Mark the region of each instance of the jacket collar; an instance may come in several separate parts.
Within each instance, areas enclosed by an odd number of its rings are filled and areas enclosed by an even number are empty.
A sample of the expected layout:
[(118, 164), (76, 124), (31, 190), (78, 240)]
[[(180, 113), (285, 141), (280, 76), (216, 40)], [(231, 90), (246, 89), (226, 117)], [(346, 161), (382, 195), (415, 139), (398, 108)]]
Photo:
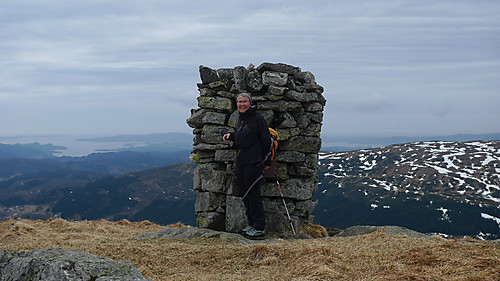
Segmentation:
[(256, 108), (256, 107), (257, 106), (253, 105), (244, 113), (239, 113), (240, 118), (243, 118), (244, 119), (254, 115), (257, 113)]

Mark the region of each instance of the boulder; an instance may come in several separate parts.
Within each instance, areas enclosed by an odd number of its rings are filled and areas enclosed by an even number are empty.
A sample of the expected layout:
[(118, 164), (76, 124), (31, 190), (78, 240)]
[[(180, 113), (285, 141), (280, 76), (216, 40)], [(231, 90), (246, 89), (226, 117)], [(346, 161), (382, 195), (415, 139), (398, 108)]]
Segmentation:
[(375, 226), (363, 226), (359, 225), (357, 226), (353, 226), (341, 231), (341, 232), (335, 235), (336, 236), (342, 237), (355, 236), (367, 234), (373, 232), (377, 230), (377, 227)]
[(403, 235), (411, 237), (429, 239), (433, 236), (426, 234), (422, 233), (406, 228), (398, 226), (374, 226), (359, 225), (353, 226), (342, 230), (333, 236), (340, 237), (357, 236), (371, 233), (377, 230), (380, 230), (390, 234)]
[(209, 238), (232, 239), (240, 239), (241, 235), (213, 230), (212, 229), (195, 227), (167, 227), (156, 232), (140, 234), (136, 236), (135, 239), (143, 239), (166, 238), (187, 239), (196, 238)]
[(120, 280), (125, 281), (146, 280), (138, 271), (134, 265), (127, 261), (115, 261), (111, 259), (97, 256), (85, 252), (71, 251), (56, 248), (51, 249), (37, 249), (30, 251), (23, 252), (13, 251), (0, 251), (0, 281), (15, 280), (50, 281), (90, 280), (101, 281), (116, 281)]

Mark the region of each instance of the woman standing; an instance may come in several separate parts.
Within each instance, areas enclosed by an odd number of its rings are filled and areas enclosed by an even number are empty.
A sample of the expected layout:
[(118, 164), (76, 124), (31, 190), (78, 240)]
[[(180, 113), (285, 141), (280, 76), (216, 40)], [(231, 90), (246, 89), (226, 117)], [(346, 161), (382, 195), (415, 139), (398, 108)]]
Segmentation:
[(235, 169), (234, 173), (240, 188), (240, 194), (243, 198), (249, 225), (242, 230), (242, 234), (246, 237), (252, 239), (263, 239), (265, 235), (265, 215), (263, 203), (260, 193), (260, 188), (263, 170), (268, 168), (270, 161), (268, 155), (271, 144), (271, 140), (267, 124), (263, 117), (257, 113), (256, 108), (252, 104), (252, 98), (250, 94), (246, 92), (241, 92), (237, 97), (237, 108), (239, 112), (239, 121), (235, 132), (226, 134), (222, 137), (224, 142), (233, 141), (237, 150), (237, 154), (235, 160)]

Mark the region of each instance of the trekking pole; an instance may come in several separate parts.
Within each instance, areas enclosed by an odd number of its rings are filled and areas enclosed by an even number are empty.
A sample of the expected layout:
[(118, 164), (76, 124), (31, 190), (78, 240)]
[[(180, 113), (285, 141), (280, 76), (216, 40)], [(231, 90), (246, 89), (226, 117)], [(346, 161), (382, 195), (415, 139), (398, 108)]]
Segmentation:
[(245, 199), (245, 198), (253, 187), (254, 187), (256, 183), (260, 180), (264, 178), (265, 177), (261, 174), (252, 184), (247, 190), (245, 194), (242, 196), (242, 200)]
[(290, 221), (291, 228), (293, 232), (294, 236), (296, 234), (291, 218), (287, 207), (286, 204), (282, 190), (279, 181), (276, 181), (277, 185), (279, 189), (284, 206), (288, 217), (289, 223)]

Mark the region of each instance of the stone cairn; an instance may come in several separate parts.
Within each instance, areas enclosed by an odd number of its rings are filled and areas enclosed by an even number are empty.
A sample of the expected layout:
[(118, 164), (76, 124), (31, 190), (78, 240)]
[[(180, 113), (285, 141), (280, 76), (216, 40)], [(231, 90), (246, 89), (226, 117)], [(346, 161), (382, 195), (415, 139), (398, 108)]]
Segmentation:
[[(317, 189), (318, 181), (316, 174), (318, 167), (318, 155), (321, 145), (320, 134), (323, 116), (323, 111), (326, 101), (323, 96), (323, 87), (316, 84), (314, 75), (297, 67), (280, 63), (263, 63), (257, 67), (251, 64), (247, 67), (223, 68), (216, 70), (200, 65), (199, 70), (202, 83), (197, 84), (200, 95), (197, 99), (199, 108), (191, 110), (191, 115), (187, 122), (194, 132), (194, 142), (190, 160), (199, 163), (195, 171), (193, 187), (196, 192), (196, 201), (195, 206), (197, 226), (222, 231), (237, 232), (246, 225), (245, 209), (242, 201), (232, 184), (232, 167), (236, 152), (230, 145), (222, 141), (223, 133), (234, 132), (238, 120), (238, 113), (235, 99), (240, 90), (246, 90), (252, 94), (253, 102), (268, 124), (277, 116), (285, 118), (277, 130), (281, 138), (277, 154), (277, 168), (276, 173), (295, 229), (299, 229), (305, 224), (312, 221), (311, 214), (317, 203), (311, 198)], [(291, 232), (291, 226), (276, 182), (263, 182), (261, 189), (266, 215), (266, 231), (280, 233)]]

